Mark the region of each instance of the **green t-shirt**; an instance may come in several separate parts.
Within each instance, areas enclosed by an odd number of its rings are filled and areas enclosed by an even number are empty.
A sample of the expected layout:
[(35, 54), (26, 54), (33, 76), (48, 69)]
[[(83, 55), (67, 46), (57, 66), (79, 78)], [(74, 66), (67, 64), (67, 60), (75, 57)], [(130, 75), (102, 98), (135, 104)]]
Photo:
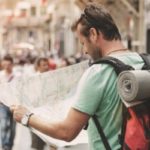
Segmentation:
[[(86, 70), (86, 71), (83, 75), (78, 85), (77, 91), (75, 97), (76, 101), (73, 107), (74, 108), (80, 111), (88, 114), (91, 116), (95, 114), (97, 115), (106, 136), (112, 149), (112, 150), (116, 150), (120, 148), (118, 137), (120, 133), (121, 129), (122, 117), (122, 103), (117, 92), (116, 83), (116, 74), (114, 70), (110, 65), (104, 64), (95, 64)], [(105, 149), (101, 140), (98, 132), (92, 119), (89, 120), (88, 133), (90, 150), (103, 150)], [(143, 64), (143, 60), (141, 58), (137, 53), (133, 52), (126, 52), (115, 55), (110, 55), (117, 58), (124, 62), (124, 63), (132, 65), (135, 69), (139, 69), (142, 68)]]

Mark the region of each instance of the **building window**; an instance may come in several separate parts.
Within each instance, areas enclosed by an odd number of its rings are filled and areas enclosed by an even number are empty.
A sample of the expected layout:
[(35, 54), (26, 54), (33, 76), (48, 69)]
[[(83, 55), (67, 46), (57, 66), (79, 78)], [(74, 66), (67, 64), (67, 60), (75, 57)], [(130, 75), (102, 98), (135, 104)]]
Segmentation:
[(31, 16), (36, 16), (36, 8), (37, 7), (33, 6), (31, 8)]

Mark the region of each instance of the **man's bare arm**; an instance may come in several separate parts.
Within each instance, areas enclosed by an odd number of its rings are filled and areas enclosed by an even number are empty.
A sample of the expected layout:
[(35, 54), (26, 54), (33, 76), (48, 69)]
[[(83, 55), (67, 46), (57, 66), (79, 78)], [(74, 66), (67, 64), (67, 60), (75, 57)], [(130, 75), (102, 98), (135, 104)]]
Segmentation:
[[(77, 110), (73, 108), (71, 108), (65, 120), (64, 120), (60, 122), (54, 122), (56, 123), (49, 122), (41, 118), (37, 115), (33, 115), (30, 117), (28, 125), (38, 130), (43, 133), (48, 135), (54, 138), (66, 141), (68, 141), (68, 142), (74, 139), (79, 133), (82, 129), (87, 123), (89, 119), (90, 116)], [(23, 116), (27, 111), (27, 109), (21, 106), (17, 106), (16, 108), (14, 107), (11, 108), (12, 112), (13, 112), (14, 118), (17, 122), (20, 122)], [(50, 117), (52, 117), (51, 115)]]

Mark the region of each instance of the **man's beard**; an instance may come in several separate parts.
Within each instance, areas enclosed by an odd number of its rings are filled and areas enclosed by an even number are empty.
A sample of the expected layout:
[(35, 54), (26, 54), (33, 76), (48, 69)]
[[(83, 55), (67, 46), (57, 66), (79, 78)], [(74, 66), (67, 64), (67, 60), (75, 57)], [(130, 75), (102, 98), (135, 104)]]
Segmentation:
[(93, 49), (93, 50), (91, 54), (91, 57), (93, 61), (95, 61), (101, 58), (102, 58), (102, 52), (100, 48), (97, 48)]

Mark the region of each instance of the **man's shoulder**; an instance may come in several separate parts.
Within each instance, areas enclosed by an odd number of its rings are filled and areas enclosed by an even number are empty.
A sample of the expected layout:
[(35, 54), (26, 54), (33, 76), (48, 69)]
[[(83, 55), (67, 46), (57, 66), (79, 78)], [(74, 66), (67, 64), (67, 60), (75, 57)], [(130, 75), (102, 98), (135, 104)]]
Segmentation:
[(100, 73), (102, 68), (102, 64), (95, 64), (91, 66), (84, 72), (84, 76), (89, 76), (87, 77), (95, 75)]
[(113, 57), (120, 59), (122, 59), (122, 61), (125, 59), (130, 59), (135, 60), (133, 59), (138, 59), (142, 60), (142, 59), (138, 53), (137, 52), (127, 51), (127, 52), (115, 54), (116, 55), (110, 55)]
[(95, 64), (89, 67), (84, 73), (80, 81), (85, 82), (86, 85), (93, 84), (94, 82), (104, 80), (103, 76), (104, 78), (105, 76), (110, 74), (113, 68), (111, 68), (111, 66), (107, 64), (103, 64), (99, 63), (101, 64)]
[(130, 64), (128, 65), (132, 64), (130, 65), (134, 64), (132, 65), (137, 64), (143, 64), (143, 60), (140, 55), (136, 52), (132, 52), (131, 51), (121, 54), (116, 55), (112, 55), (112, 57), (114, 57), (120, 60), (125, 63)]

